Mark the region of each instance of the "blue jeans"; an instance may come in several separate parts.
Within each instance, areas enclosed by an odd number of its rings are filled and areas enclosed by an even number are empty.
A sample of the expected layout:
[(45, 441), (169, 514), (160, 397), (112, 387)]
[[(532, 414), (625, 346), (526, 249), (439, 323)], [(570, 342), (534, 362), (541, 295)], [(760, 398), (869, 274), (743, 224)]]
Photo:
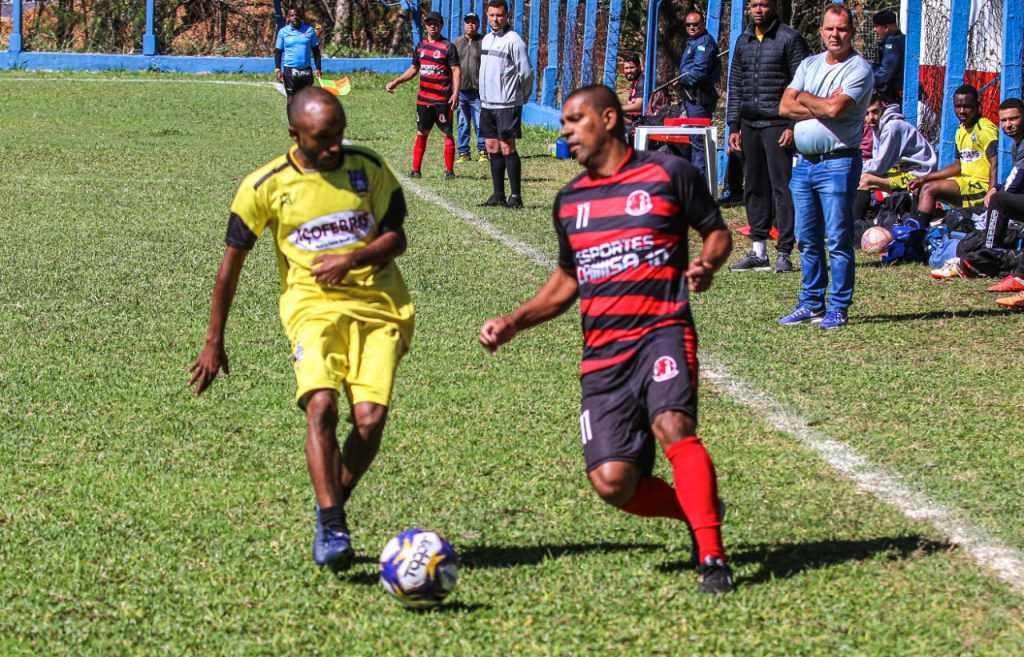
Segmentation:
[[(706, 169), (704, 137), (691, 136), (688, 156), (694, 167), (698, 169), (703, 179), (707, 174)], [(713, 117), (716, 101), (702, 105), (683, 100), (683, 104), (687, 118), (708, 118)]]
[(479, 133), (479, 123), (481, 107), (481, 101), (478, 92), (473, 91), (465, 92), (460, 91), (458, 98), (459, 122), (458, 128), (457, 149), (460, 155), (470, 155), (470, 123), (477, 138), (477, 148), (480, 152), (485, 150), (485, 142)]
[[(853, 243), (854, 218), (853, 203), (862, 169), (860, 154), (813, 162), (801, 157), (794, 168), (790, 184), (795, 214), (795, 234), (801, 248), (802, 286), (798, 304), (814, 312), (826, 309), (826, 290), (831, 270), (831, 288), (827, 306), (827, 310), (845, 310), (851, 305), (854, 291), (855, 269)], [(829, 263), (824, 259), (827, 248)]]

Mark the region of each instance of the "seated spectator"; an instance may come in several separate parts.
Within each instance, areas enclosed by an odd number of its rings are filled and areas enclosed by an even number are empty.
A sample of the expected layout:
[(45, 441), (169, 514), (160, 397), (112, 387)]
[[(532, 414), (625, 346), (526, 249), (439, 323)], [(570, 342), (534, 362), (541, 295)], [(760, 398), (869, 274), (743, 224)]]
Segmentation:
[(627, 126), (631, 125), (636, 119), (640, 117), (643, 109), (644, 81), (642, 68), (639, 56), (631, 53), (623, 56), (623, 75), (631, 83), (625, 100), (622, 104), (625, 122)]
[[(1018, 270), (1024, 269), (1017, 262), (1017, 254), (1024, 229), (1024, 103), (1020, 99), (1012, 98), (1004, 101), (999, 107), (999, 117), (1001, 129), (1013, 141), (1013, 165), (1003, 185), (994, 185), (982, 200), (987, 208), (979, 229), (969, 232), (957, 245), (957, 258), (947, 262), (945, 266), (932, 272), (934, 278), (954, 278), (963, 277), (974, 271), (988, 275), (995, 275), (1013, 269), (1016, 264)], [(1003, 292), (1024, 291), (1024, 279), (1011, 274), (992, 287), (990, 291)]]
[(987, 193), (996, 184), (998, 139), (998, 131), (995, 124), (980, 115), (980, 97), (976, 88), (969, 85), (962, 85), (952, 94), (955, 112), (961, 123), (955, 134), (956, 154), (955, 162), (938, 171), (910, 180), (907, 186), (912, 193), (919, 193), (918, 208), (918, 218), (924, 226), (929, 223), (939, 202), (958, 207), (973, 207), (982, 205)]
[(937, 156), (933, 147), (918, 130), (905, 119), (900, 110), (899, 105), (890, 103), (876, 91), (867, 109), (866, 124), (871, 126), (873, 136), (871, 158), (864, 163), (854, 207), (855, 220), (863, 220), (868, 210), (872, 191), (879, 190), (886, 192), (905, 191), (912, 180), (933, 173), (937, 164)]

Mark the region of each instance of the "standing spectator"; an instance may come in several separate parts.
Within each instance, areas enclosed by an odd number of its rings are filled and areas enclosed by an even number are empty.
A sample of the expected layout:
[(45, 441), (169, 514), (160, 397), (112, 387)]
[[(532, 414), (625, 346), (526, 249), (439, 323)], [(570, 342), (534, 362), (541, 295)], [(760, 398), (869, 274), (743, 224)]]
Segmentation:
[(919, 193), (917, 208), (918, 219), (924, 226), (931, 221), (933, 212), (940, 201), (959, 207), (975, 207), (983, 204), (989, 190), (996, 187), (998, 146), (998, 128), (980, 113), (980, 98), (977, 89), (970, 85), (962, 85), (954, 91), (953, 98), (954, 110), (961, 123), (955, 134), (956, 153), (954, 162), (940, 170), (910, 181), (908, 187), (911, 192)]
[(899, 103), (902, 98), (905, 48), (906, 36), (900, 32), (895, 13), (889, 10), (883, 10), (876, 13), (873, 18), (873, 30), (879, 43), (873, 68), (874, 88), (889, 101)]
[(390, 94), (399, 85), (420, 74), (420, 84), (417, 100), (417, 134), (414, 145), (410, 178), (421, 178), (421, 167), (428, 137), (435, 123), (444, 135), (444, 152), (445, 180), (454, 179), (455, 142), (452, 136), (452, 116), (458, 100), (458, 91), (460, 84), (460, 62), (458, 52), (452, 43), (440, 34), (443, 18), (439, 12), (430, 12), (425, 19), (425, 36), (415, 49), (410, 67), (398, 77), (386, 84), (386, 89)]
[[(717, 42), (707, 31), (703, 14), (695, 8), (685, 16), (685, 24), (687, 35), (687, 41), (678, 72), (683, 95), (683, 103), (687, 118), (709, 118), (713, 116), (718, 97), (716, 88), (721, 76), (721, 67)], [(690, 159), (701, 175), (706, 177), (705, 145), (703, 137), (691, 137)]]
[(744, 155), (744, 199), (753, 250), (744, 258), (729, 268), (733, 271), (771, 271), (766, 245), (774, 218), (778, 231), (776, 273), (793, 272), (791, 255), (794, 245), (793, 202), (789, 186), (792, 170), (793, 123), (779, 114), (779, 103), (786, 87), (809, 52), (808, 45), (800, 34), (782, 22), (778, 15), (778, 0), (749, 0), (750, 23), (737, 40), (734, 51), (727, 100), (727, 120), (730, 131), (729, 148)]
[[(525, 44), (521, 37), (510, 28), (508, 6), (506, 0), (489, 0), (486, 13), (492, 32), (483, 38), (480, 71), (480, 93), (482, 104), (480, 130), (486, 141), (486, 149), (490, 159), (493, 194), (481, 205), (520, 209), (524, 208), (521, 196), (521, 160), (516, 148), (516, 139), (521, 138), (522, 107), (526, 102), (533, 85), (533, 74)], [(505, 199), (504, 179), (507, 170), (511, 194)]]
[(876, 89), (868, 107), (865, 125), (870, 126), (873, 134), (871, 158), (864, 162), (854, 208), (855, 220), (863, 220), (870, 204), (871, 192), (878, 189), (887, 192), (908, 190), (909, 181), (934, 171), (937, 164), (937, 156), (933, 147), (921, 133), (905, 119), (898, 104), (890, 103)]
[(315, 63), (315, 78), (321, 78), (321, 55), (318, 38), (314, 29), (303, 22), (303, 12), (301, 7), (296, 6), (288, 9), (286, 16), (286, 25), (278, 31), (275, 46), (275, 75), (278, 82), (282, 82), (285, 89), (288, 104), (297, 90), (313, 85), (314, 68), (310, 64)]
[(459, 154), (458, 163), (470, 163), (470, 127), (477, 136), (478, 161), (483, 162), (488, 160), (484, 140), (479, 131), (481, 105), (479, 91), (479, 71), (483, 36), (479, 33), (480, 19), (477, 14), (470, 12), (464, 16), (464, 34), (458, 37), (454, 42), (460, 62), (460, 82), (458, 98), (459, 121), (457, 146)]
[(627, 128), (637, 119), (641, 116), (643, 110), (644, 80), (642, 68), (639, 56), (633, 53), (623, 56), (623, 73), (630, 86), (627, 94), (626, 101), (623, 105), (624, 118)]
[[(796, 121), (794, 137), (799, 156), (791, 181), (796, 217), (796, 232), (801, 245), (802, 287), (796, 309), (777, 323), (784, 325), (818, 322), (821, 329), (833, 329), (847, 325), (847, 309), (851, 305), (854, 291), (853, 202), (862, 167), (859, 146), (867, 108), (873, 87), (871, 65), (852, 49), (855, 30), (852, 12), (846, 5), (831, 4), (824, 10), (820, 32), (826, 51), (802, 61), (781, 102), (780, 114)], [(831, 267), (831, 290), (826, 307), (826, 290)], [(824, 258), (827, 245), (829, 264)]]

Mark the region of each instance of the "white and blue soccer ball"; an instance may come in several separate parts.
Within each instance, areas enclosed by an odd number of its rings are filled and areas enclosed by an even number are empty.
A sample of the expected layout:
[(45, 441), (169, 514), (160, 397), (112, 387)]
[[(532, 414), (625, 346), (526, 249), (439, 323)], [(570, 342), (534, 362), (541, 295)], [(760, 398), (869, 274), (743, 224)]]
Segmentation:
[(451, 592), (457, 583), (457, 557), (450, 543), (436, 532), (414, 528), (403, 532), (387, 541), (379, 559), (381, 585), (392, 595), (406, 606), (419, 608), (439, 605)]

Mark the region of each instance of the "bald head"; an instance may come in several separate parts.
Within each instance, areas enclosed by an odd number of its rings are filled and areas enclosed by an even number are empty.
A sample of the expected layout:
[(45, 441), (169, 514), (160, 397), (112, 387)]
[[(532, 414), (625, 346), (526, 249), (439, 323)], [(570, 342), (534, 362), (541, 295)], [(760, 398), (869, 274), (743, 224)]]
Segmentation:
[(289, 123), (289, 133), (298, 146), (303, 167), (326, 171), (334, 170), (341, 164), (343, 136), (346, 125), (345, 113), (337, 98), (320, 88), (308, 87), (302, 89), (295, 94), (287, 108)]

